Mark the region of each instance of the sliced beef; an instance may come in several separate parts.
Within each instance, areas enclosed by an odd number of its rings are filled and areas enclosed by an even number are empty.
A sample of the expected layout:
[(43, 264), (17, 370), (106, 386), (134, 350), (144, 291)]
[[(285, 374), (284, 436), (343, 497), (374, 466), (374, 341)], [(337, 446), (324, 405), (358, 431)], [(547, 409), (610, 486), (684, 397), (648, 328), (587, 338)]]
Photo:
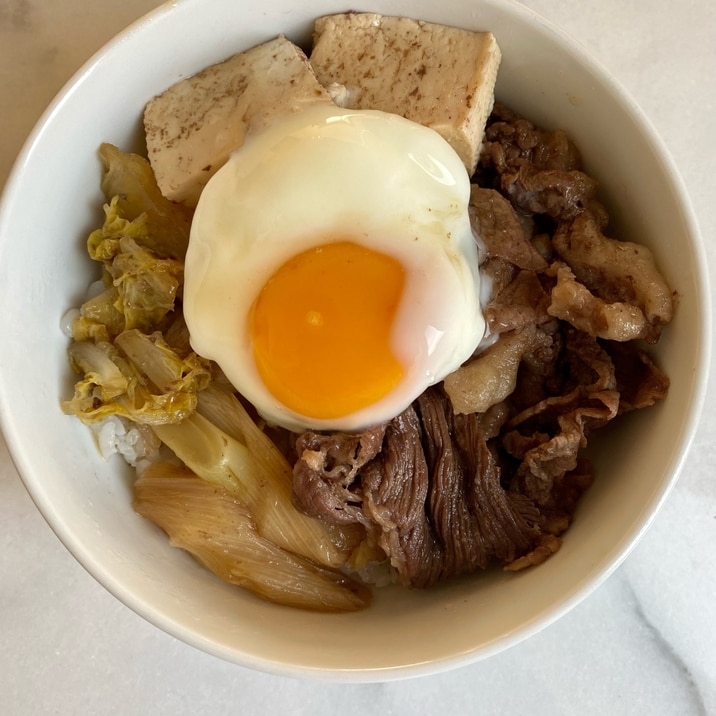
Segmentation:
[(363, 466), (375, 457), (382, 448), (386, 425), (382, 424), (360, 433), (336, 433), (328, 435), (312, 432), (301, 434), (296, 441), (296, 453), (298, 457), (293, 470), (293, 494), (296, 507), (307, 514), (319, 517), (333, 524), (359, 523), (363, 521), (362, 505), (363, 495), (358, 477)]
[(614, 364), (617, 387), (620, 393), (619, 413), (621, 413), (654, 405), (658, 401), (664, 399), (668, 393), (670, 382), (668, 377), (654, 362), (647, 352), (640, 348), (638, 344), (605, 342), (602, 344)]
[(364, 467), (361, 475), (364, 495), (363, 509), (366, 520), (372, 525), (376, 541), (388, 557), (401, 582), (407, 586), (426, 587), (437, 582), (442, 571), (442, 551), (428, 522), (427, 511), (430, 476), (425, 455), (422, 448), (422, 428), (415, 410), (412, 406), (388, 424), (382, 452), (376, 459)]
[(579, 450), (586, 446), (588, 433), (615, 417), (618, 412), (619, 400), (613, 363), (608, 355), (595, 339), (582, 332), (570, 330), (566, 334), (565, 349), (556, 368), (556, 377), (562, 384), (557, 395), (547, 397), (517, 414), (507, 424), (502, 443), (507, 452), (520, 462), (510, 485), (540, 505), (552, 505), (555, 486), (569, 473), (577, 469)]
[(484, 309), (484, 315), (491, 334), (499, 334), (529, 326), (539, 326), (551, 320), (552, 316), (547, 312), (551, 302), (550, 292), (546, 290), (540, 277), (536, 271), (522, 270), (517, 272), (513, 280), (505, 286), (498, 287), (493, 297)]
[[(430, 388), (410, 407), (386, 426), (380, 452), (357, 469), (355, 457), (359, 451), (360, 437), (355, 436), (350, 448), (346, 450), (346, 435), (302, 436), (298, 441), (305, 446), (294, 469), (294, 487), (299, 505), (308, 506), (311, 514), (333, 520), (337, 514), (364, 524), (388, 557), (401, 582), (408, 586), (424, 588), (447, 578), (485, 568), (495, 558), (507, 564), (531, 550), (538, 542), (540, 513), (528, 499), (504, 490), (500, 483), (500, 472), (480, 429), (479, 415), (454, 417), (449, 401), (439, 388)], [(327, 493), (315, 484), (323, 482), (330, 499), (314, 499)], [(340, 454), (346, 462), (339, 466), (332, 461)], [(316, 458), (316, 447), (326, 458)], [(302, 494), (307, 486), (311, 497)]]
[(300, 510), (333, 523), (362, 525), (369, 549), (386, 556), (400, 582), (417, 589), (500, 562), (509, 571), (540, 564), (558, 549), (580, 499), (595, 479), (592, 467), (580, 454), (593, 432), (621, 413), (650, 405), (666, 396), (670, 382), (632, 338), (655, 340), (673, 313), (672, 297), (649, 252), (642, 247), (606, 237), (607, 213), (596, 198), (597, 183), (583, 172), (579, 153), (563, 131), (543, 131), (497, 103), (486, 131), (482, 154), (471, 192), (470, 217), (481, 248), (480, 274), (491, 293), (484, 311), (490, 335), (502, 334), (437, 387), (431, 387), (395, 419), (360, 433), (302, 434), (295, 443), (294, 498)]
[(597, 198), (598, 183), (581, 170), (581, 158), (576, 147), (562, 130), (547, 131), (536, 126), (497, 104), (490, 124), (487, 128), (480, 163), (479, 181), (497, 189), (519, 210), (549, 217), (554, 220), (564, 221), (571, 220), (586, 210), (591, 210), (602, 226), (606, 224), (607, 214)]
[(562, 260), (568, 264), (576, 279), (597, 296), (609, 303), (623, 303), (636, 308), (643, 314), (645, 328), (634, 338), (642, 338), (651, 343), (656, 342), (660, 335), (661, 327), (672, 319), (674, 310), (672, 293), (666, 281), (658, 269), (653, 254), (646, 246), (632, 242), (615, 240), (604, 235), (597, 218), (590, 212), (584, 212), (572, 221), (560, 224), (553, 238), (553, 247)]
[(495, 190), (472, 185), (469, 206), (469, 210), (472, 226), (482, 243), (485, 258), (500, 257), (520, 268), (537, 271), (545, 269), (547, 265), (545, 260), (530, 242), (530, 237), (510, 202)]

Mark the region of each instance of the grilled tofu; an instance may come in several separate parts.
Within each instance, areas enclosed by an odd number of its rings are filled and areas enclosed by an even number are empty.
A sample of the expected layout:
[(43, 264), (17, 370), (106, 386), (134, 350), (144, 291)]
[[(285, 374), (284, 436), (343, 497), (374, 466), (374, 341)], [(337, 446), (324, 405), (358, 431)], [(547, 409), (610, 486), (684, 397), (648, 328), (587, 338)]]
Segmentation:
[(352, 109), (377, 109), (398, 114), (436, 130), (454, 147), (470, 174), (474, 172), (486, 122), (493, 105), (495, 83), (501, 56), (495, 37), (490, 32), (476, 32), (404, 18), (384, 16), (372, 13), (348, 13), (321, 17), (315, 23), (313, 46), (310, 61), (320, 82), (329, 89), (337, 104)]
[(177, 83), (149, 102), (145, 109), (144, 122), (149, 159), (161, 191), (167, 198), (193, 206), (197, 201), (201, 191), (211, 177), (227, 160), (231, 152), (242, 145), (247, 131), (260, 131), (261, 127), (287, 113), (299, 111), (307, 105), (316, 102), (331, 103), (330, 96), (319, 83), (303, 51), (281, 35), (276, 39), (249, 49)]

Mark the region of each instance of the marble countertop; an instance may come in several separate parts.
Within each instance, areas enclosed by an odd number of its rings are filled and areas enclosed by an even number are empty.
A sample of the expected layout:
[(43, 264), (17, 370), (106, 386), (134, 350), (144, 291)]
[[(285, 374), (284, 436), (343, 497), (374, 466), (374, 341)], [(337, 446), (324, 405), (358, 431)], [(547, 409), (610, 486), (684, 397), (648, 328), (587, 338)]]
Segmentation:
[[(701, 424), (679, 481), (644, 538), (617, 571), (600, 588), (558, 622), (527, 641), (491, 659), (446, 674), (390, 684), (342, 685), (297, 681), (249, 671), (218, 660), (175, 640), (137, 616), (97, 584), (61, 545), (30, 500), (0, 439), (0, 712), (7, 714), (320, 714), (500, 713), (505, 714), (716, 714), (716, 478), (712, 477), (716, 446), (716, 389), (711, 381)], [(610, 69), (646, 112), (673, 155), (690, 194), (704, 236), (712, 283), (716, 284), (716, 182), (714, 178), (716, 90), (716, 5), (709, 0), (682, 0), (676, 4), (654, 0), (525, 0), (525, 4), (562, 27), (590, 50)], [(155, 0), (52, 0), (0, 0), (0, 186), (25, 138), (47, 103), (79, 66), (113, 34), (159, 3)]]

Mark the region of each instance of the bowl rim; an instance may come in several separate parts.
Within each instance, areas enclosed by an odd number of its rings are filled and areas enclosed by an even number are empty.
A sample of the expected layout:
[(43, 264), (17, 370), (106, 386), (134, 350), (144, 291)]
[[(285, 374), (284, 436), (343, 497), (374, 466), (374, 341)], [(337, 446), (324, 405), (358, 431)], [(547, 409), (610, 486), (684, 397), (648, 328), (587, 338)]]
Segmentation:
[[(264, 659), (245, 653), (238, 654), (215, 643), (167, 617), (135, 595), (130, 587), (120, 581), (87, 553), (81, 539), (56, 516), (32, 470), (28, 455), (17, 433), (6, 394), (2, 355), (0, 350), (0, 428), (6, 440), (10, 456), (27, 491), (43, 517), (60, 541), (91, 576), (127, 607), (167, 633), (205, 652), (239, 665), (278, 675), (344, 682), (371, 682), (403, 679), (438, 673), (492, 656), (530, 637), (556, 621), (607, 580), (641, 540), (677, 482), (691, 447), (705, 402), (712, 345), (712, 303), (704, 242), (686, 187), (672, 156), (650, 120), (612, 74), (579, 43), (555, 24), (515, 0), (485, 0), (489, 4), (498, 4), (509, 13), (519, 15), (539, 25), (580, 59), (597, 80), (610, 87), (629, 116), (641, 130), (652, 151), (663, 162), (665, 176), (683, 212), (683, 220), (691, 239), (691, 248), (696, 260), (697, 274), (694, 278), (701, 317), (695, 355), (696, 371), (691, 385), (692, 403), (681, 432), (683, 436), (666, 481), (650, 503), (643, 506), (642, 517), (632, 531), (604, 557), (605, 565), (593, 568), (588, 579), (578, 584), (546, 613), (537, 614), (521, 627), (498, 642), (485, 645), (478, 650), (427, 663), (374, 669), (348, 670), (329, 670)], [(101, 69), (104, 59), (140, 29), (162, 21), (178, 4), (169, 0), (132, 23), (97, 50), (67, 81), (35, 123), (12, 167), (0, 197), (0, 266), (15, 204), (21, 188), (24, 169), (31, 160), (46, 128), (61, 110), (64, 104), (89, 76)]]

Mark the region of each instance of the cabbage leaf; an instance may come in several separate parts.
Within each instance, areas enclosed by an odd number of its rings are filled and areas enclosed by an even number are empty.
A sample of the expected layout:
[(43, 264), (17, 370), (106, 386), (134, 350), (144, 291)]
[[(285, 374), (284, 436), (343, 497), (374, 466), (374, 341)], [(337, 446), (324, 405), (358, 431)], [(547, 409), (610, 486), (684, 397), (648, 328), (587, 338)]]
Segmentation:
[[(91, 259), (102, 262), (107, 275), (117, 293), (113, 306), (124, 316), (123, 329), (139, 328), (146, 331), (154, 328), (169, 312), (173, 311), (183, 280), (183, 263), (179, 260), (163, 258), (144, 246), (148, 237), (147, 218), (143, 215), (131, 221), (122, 216), (119, 197), (115, 196), (105, 208), (105, 220), (103, 226), (90, 234), (87, 245)], [(84, 307), (80, 311), (85, 313), (91, 309)], [(112, 316), (111, 324), (116, 325), (116, 319)]]
[(193, 211), (187, 207), (172, 202), (164, 197), (158, 187), (148, 159), (136, 154), (123, 152), (113, 145), (104, 142), (100, 148), (99, 152), (105, 171), (102, 179), (101, 188), (108, 202), (117, 196), (118, 212), (132, 222), (142, 216), (147, 228), (143, 245), (161, 257), (183, 260), (185, 256), (190, 234), (190, 228)]
[[(197, 403), (197, 392), (206, 387), (212, 378), (208, 362), (193, 353), (185, 358), (180, 358), (168, 347), (158, 333), (147, 339), (152, 345), (157, 345), (174, 378), (168, 389), (160, 389), (148, 380), (136, 363), (126, 357), (117, 346), (109, 342), (73, 342), (67, 350), (74, 369), (84, 376), (75, 384), (74, 396), (61, 404), (64, 412), (75, 415), (87, 424), (98, 422), (111, 415), (124, 417), (140, 424), (155, 425), (181, 422), (195, 411)], [(117, 340), (121, 345), (121, 333)], [(140, 351), (138, 362), (142, 360)]]

